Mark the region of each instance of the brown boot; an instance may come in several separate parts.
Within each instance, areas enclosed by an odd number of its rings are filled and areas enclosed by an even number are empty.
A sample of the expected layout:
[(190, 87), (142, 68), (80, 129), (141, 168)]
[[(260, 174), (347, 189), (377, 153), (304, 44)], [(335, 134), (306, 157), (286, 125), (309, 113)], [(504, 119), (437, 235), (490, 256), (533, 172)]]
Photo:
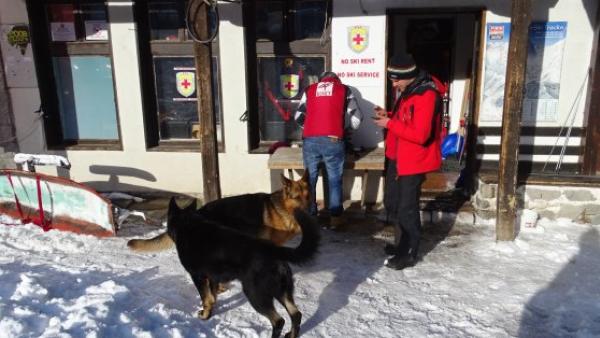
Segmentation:
[(345, 224), (345, 219), (341, 216), (331, 216), (330, 221), (330, 229), (336, 231), (340, 231), (343, 227)]

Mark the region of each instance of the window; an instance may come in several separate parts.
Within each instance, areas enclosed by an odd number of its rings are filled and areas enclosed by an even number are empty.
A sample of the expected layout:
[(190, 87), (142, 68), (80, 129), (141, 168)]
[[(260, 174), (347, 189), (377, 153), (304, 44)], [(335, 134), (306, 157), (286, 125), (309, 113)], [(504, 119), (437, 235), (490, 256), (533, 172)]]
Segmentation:
[(265, 141), (300, 140), (302, 136), (301, 128), (294, 121), (294, 115), (304, 88), (318, 80), (318, 75), (323, 71), (325, 62), (324, 57), (303, 57), (297, 58), (293, 57), (259, 56), (257, 60), (259, 81), (258, 96), (261, 138)]
[(248, 73), (249, 101), (249, 112), (248, 116), (250, 147), (253, 151), (263, 152), (273, 143), (278, 141), (297, 142), (301, 141), (301, 131), (293, 119), (296, 110), (305, 88), (312, 83), (316, 82), (319, 74), (329, 67), (329, 40), (325, 37), (330, 1), (313, 0), (297, 1), (258, 1), (245, 3), (244, 12), (244, 21), (247, 28)]
[(103, 2), (57, 1), (53, 2), (30, 1), (30, 10), (33, 41), (35, 45), (39, 84), (41, 93), (47, 142), (49, 147), (84, 146), (120, 148), (120, 140), (116, 106), (109, 29), (106, 7)]
[[(193, 48), (193, 41), (186, 29), (185, 19), (186, 3), (181, 1), (136, 1), (135, 9), (140, 48), (140, 56), (141, 76), (144, 99), (144, 109), (147, 147), (159, 150), (180, 149), (199, 150), (198, 144), (199, 140), (198, 93), (196, 86), (196, 72)], [(212, 65), (213, 107), (215, 115), (218, 142), (222, 145), (222, 134), (219, 83), (218, 78), (218, 44), (214, 40), (211, 45), (212, 53)]]

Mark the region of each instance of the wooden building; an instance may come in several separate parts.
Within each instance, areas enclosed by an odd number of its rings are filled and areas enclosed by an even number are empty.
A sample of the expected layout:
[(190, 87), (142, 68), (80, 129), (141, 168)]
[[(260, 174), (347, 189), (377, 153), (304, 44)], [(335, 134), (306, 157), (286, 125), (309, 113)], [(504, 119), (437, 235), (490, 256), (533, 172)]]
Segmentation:
[[(448, 133), (460, 132), (462, 125), (467, 139), (465, 157), (447, 159), (442, 172), (430, 175), (426, 188), (436, 192), (452, 190), (463, 168), (475, 183), (473, 205), (484, 209), (486, 200), (493, 210), (500, 152), (512, 2), (491, 0), (351, 0), (217, 1), (213, 9), (182, 1), (0, 0), (1, 51), (6, 85), (0, 96), (11, 100), (7, 114), (14, 125), (18, 150), (27, 153), (53, 153), (67, 156), (73, 165), (69, 173), (59, 173), (103, 191), (178, 193), (213, 197), (277, 189), (278, 171), (268, 170), (269, 148), (277, 142), (300, 143), (300, 131), (292, 119), (303, 89), (325, 70), (334, 70), (356, 93), (365, 116), (370, 116), (374, 105), (391, 106), (392, 96), (385, 75), (386, 60), (396, 52), (409, 51), (421, 66), (448, 84)], [(590, 195), (582, 205), (594, 204), (600, 193), (592, 189), (600, 172), (600, 157), (595, 153), (600, 143), (600, 107), (599, 6), (596, 0), (553, 0), (532, 2), (527, 37), (527, 57), (520, 129), (512, 131), (520, 140), (518, 163), (519, 179), (532, 187), (538, 185), (552, 190), (584, 184)], [(349, 199), (381, 200), (382, 184), (379, 171), (364, 173), (348, 170), (344, 185)], [(382, 132), (367, 119), (353, 137), (354, 146), (363, 150), (382, 147)], [(188, 28), (198, 24), (198, 13), (208, 9), (208, 32), (199, 37), (207, 43), (196, 43)], [(600, 221), (600, 210), (582, 207), (590, 213)], [(564, 194), (555, 200), (559, 209)], [(2, 139), (11, 138), (10, 127)]]

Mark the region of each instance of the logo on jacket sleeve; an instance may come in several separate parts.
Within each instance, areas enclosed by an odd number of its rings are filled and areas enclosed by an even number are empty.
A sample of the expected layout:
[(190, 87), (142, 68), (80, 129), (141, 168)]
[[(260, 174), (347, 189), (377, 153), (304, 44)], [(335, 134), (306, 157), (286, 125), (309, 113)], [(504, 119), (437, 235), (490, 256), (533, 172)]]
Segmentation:
[(354, 52), (359, 53), (363, 52), (368, 46), (369, 40), (369, 27), (365, 26), (352, 26), (348, 28), (348, 42), (349, 46)]
[(195, 90), (195, 72), (176, 72), (176, 87), (179, 94), (187, 98), (194, 94)]
[(299, 90), (300, 80), (299, 75), (295, 74), (284, 74), (280, 76), (280, 91), (282, 95), (287, 98), (293, 98), (298, 94)]

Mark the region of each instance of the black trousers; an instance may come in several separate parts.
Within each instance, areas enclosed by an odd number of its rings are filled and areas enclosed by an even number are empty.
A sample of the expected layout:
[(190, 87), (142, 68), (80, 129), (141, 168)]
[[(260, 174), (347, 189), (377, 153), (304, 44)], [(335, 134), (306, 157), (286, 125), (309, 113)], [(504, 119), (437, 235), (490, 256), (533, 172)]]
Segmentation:
[(384, 196), (384, 203), (389, 221), (394, 224), (395, 232), (395, 243), (398, 250), (398, 255), (409, 255), (416, 259), (418, 253), (421, 236), (420, 202), (421, 188), (422, 184), (425, 179), (425, 174), (418, 174), (402, 176), (397, 176), (396, 161), (387, 160), (385, 187)]

